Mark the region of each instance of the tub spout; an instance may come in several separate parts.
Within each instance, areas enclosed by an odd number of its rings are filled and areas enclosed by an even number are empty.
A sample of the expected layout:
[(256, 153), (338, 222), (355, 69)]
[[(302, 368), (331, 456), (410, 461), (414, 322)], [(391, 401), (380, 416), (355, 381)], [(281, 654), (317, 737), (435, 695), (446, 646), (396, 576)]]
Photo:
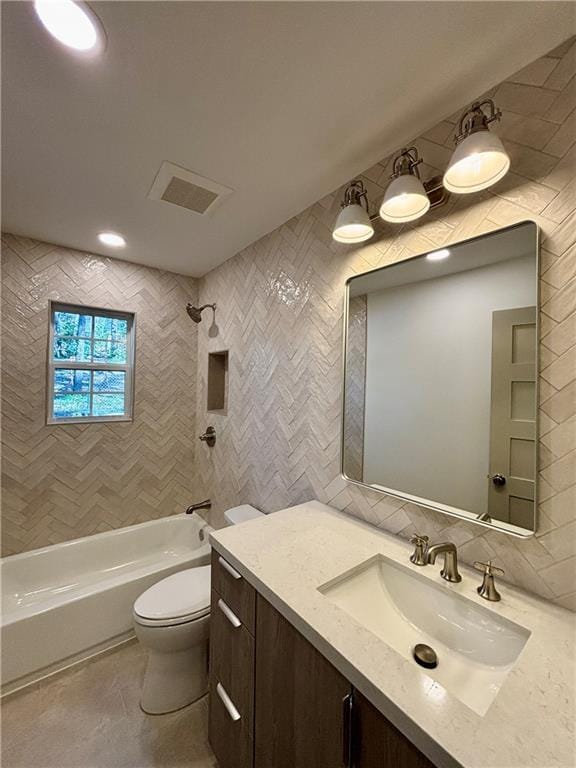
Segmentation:
[(185, 511), (186, 514), (191, 514), (196, 511), (200, 510), (205, 509), (207, 510), (211, 508), (211, 499), (207, 499), (201, 502), (191, 504)]

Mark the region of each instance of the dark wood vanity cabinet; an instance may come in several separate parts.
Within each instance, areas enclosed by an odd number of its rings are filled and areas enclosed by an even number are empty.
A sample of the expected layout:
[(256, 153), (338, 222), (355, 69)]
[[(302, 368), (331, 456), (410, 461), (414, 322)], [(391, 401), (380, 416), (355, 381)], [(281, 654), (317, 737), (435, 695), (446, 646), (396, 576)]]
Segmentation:
[(305, 768), (333, 768), (343, 765), (343, 745), (348, 739), (347, 728), (343, 716), (344, 703), (351, 691), (350, 683), (285, 619), (267, 602), (258, 595), (256, 634), (258, 639), (255, 674), (255, 745), (254, 768)]
[(212, 600), (210, 654), (210, 701), (209, 738), (221, 768), (434, 768), (433, 764), (366, 699), (277, 611), (248, 584), (234, 568), (213, 552), (212, 565)]
[(209, 723), (209, 739), (219, 764), (220, 768), (253, 768), (254, 714), (254, 679), (255, 649), (254, 626), (256, 603), (256, 593), (241, 575), (213, 551), (211, 573), (212, 579), (210, 638), (210, 671), (209, 686), (210, 700)]
[(353, 695), (352, 724), (353, 741), (352, 764), (355, 768), (435, 768), (433, 764), (374, 707), (362, 694), (355, 690)]

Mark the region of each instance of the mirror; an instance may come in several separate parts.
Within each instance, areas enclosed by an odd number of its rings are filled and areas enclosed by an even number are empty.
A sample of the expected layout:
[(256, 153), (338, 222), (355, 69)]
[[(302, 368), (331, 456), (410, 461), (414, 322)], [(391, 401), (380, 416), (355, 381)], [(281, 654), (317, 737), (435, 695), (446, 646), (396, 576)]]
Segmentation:
[(526, 222), (350, 278), (346, 287), (343, 424), (342, 429), (342, 473), (346, 479), (441, 512), (520, 536), (530, 536), (536, 529), (536, 503), (538, 283), (538, 230), (534, 222)]

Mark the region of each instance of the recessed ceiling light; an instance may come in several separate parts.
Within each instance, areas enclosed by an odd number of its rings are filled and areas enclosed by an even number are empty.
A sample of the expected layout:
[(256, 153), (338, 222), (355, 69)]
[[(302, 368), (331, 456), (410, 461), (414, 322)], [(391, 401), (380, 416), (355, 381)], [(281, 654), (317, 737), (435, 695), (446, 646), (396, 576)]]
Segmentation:
[(443, 249), (427, 254), (427, 259), (433, 261), (439, 261), (449, 257), (450, 253), (450, 249)]
[(126, 247), (126, 241), (124, 237), (116, 233), (110, 232), (103, 232), (98, 234), (98, 238), (100, 242), (107, 246), (117, 248)]
[(103, 46), (103, 32), (96, 16), (85, 3), (68, 0), (35, 0), (34, 5), (35, 10), (41, 22), (48, 32), (62, 44), (81, 53), (95, 52)]

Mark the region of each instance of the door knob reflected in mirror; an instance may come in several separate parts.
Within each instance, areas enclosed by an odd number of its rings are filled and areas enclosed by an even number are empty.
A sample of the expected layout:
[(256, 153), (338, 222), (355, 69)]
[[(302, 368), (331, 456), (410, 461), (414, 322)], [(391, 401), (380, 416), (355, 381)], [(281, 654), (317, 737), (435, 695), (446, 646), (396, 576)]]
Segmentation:
[(506, 478), (501, 474), (497, 473), (493, 475), (492, 474), (491, 479), (494, 485), (498, 487), (502, 487), (506, 485)]

